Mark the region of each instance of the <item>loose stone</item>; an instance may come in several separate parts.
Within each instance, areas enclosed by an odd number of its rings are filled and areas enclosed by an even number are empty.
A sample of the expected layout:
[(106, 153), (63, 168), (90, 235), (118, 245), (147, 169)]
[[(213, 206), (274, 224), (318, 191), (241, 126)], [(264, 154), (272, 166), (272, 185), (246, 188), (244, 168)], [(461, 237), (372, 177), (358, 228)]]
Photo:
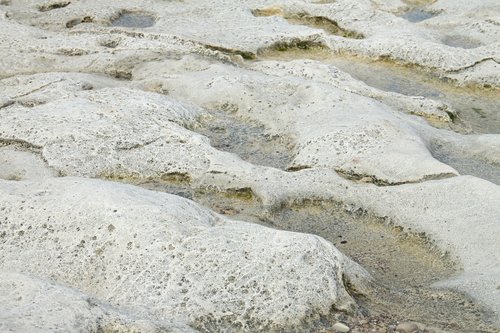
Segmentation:
[(342, 323), (338, 322), (332, 326), (333, 330), (337, 332), (349, 332), (350, 328), (346, 325)]
[(420, 329), (418, 327), (415, 323), (409, 322), (402, 322), (404, 323), (400, 323), (396, 328), (396, 332), (403, 333), (411, 333), (416, 332)]

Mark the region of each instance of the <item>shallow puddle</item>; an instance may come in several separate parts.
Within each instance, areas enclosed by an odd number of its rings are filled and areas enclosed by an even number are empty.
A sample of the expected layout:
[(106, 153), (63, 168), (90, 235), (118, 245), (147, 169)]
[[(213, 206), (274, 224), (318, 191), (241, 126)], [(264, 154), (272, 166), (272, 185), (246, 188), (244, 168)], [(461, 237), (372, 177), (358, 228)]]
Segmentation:
[(434, 158), (454, 168), (462, 175), (470, 175), (487, 180), (500, 186), (500, 166), (489, 164), (469, 158), (465, 157), (462, 155), (447, 148), (446, 146), (435, 144), (431, 146), (431, 152)]
[(465, 49), (471, 49), (476, 48), (481, 46), (481, 43), (479, 41), (469, 38), (465, 36), (457, 35), (448, 35), (441, 39), (442, 43), (448, 46)]
[(355, 78), (371, 86), (384, 91), (394, 92), (410, 96), (421, 96), (445, 102), (451, 105), (457, 112), (460, 121), (462, 121), (466, 131), (471, 130), (476, 133), (500, 133), (500, 98), (498, 92), (478, 89), (456, 88), (432, 78), (424, 74), (417, 73), (409, 68), (401, 66), (394, 66), (383, 62), (363, 61), (354, 61), (344, 58), (332, 59), (330, 62)]
[[(403, 233), (400, 227), (391, 226), (389, 222), (361, 213), (349, 213), (339, 203), (317, 202), (304, 202), (281, 210), (268, 218), (270, 225), (282, 229), (316, 234), (328, 240), (341, 250), (370, 271), (375, 277), (391, 288), (402, 288), (427, 284), (440, 280), (454, 273), (456, 268), (451, 259), (445, 254), (435, 250), (430, 242), (424, 234), (413, 234)], [(416, 274), (416, 272), (428, 272), (425, 274)]]
[(257, 17), (276, 16), (281, 16), (289, 23), (293, 25), (300, 25), (322, 30), (328, 34), (340, 36), (347, 38), (360, 39), (364, 38), (363, 34), (340, 27), (337, 22), (329, 18), (322, 16), (312, 16), (308, 14), (299, 12), (297, 13), (287, 13), (280, 7), (275, 6), (252, 10), (252, 14)]
[(269, 217), (268, 222), (271, 226), (282, 229), (316, 234), (332, 242), (336, 247), (359, 263), (375, 277), (377, 286), (371, 294), (362, 299), (368, 312), (372, 314), (380, 313), (391, 314), (404, 321), (409, 319), (448, 330), (459, 331), (467, 331), (471, 326), (493, 332), (488, 314), (464, 295), (450, 290), (439, 290), (429, 287), (432, 283), (455, 274), (459, 269), (447, 255), (438, 251), (424, 234), (403, 233), (400, 228), (392, 226), (388, 221), (362, 213), (351, 213), (346, 211), (341, 204), (325, 202), (311, 202), (285, 208)]
[(436, 16), (436, 14), (424, 10), (420, 8), (414, 8), (410, 10), (404, 13), (404, 14), (400, 16), (410, 22), (415, 23), (423, 21), (431, 18), (435, 16)]
[(348, 74), (372, 87), (384, 91), (397, 93), (410, 96), (421, 96), (445, 102), (449, 104), (457, 111), (458, 117), (455, 122), (454, 130), (461, 132), (490, 133), (500, 134), (500, 96), (497, 90), (493, 90), (474, 88), (463, 88), (455, 87), (448, 83), (442, 81), (421, 70), (415, 69), (385, 61), (378, 61), (355, 57), (337, 56), (323, 49), (311, 50), (290, 49), (285, 51), (268, 51), (261, 55), (260, 59), (271, 60), (280, 60), (284, 61), (298, 59), (310, 59), (332, 64)]
[(391, 225), (388, 220), (371, 216), (362, 212), (348, 212), (341, 203), (310, 201), (283, 207), (279, 210), (271, 213), (264, 209), (256, 198), (243, 197), (233, 193), (223, 193), (200, 189), (191, 189), (188, 184), (149, 181), (136, 184), (151, 190), (180, 194), (233, 219), (249, 221), (277, 229), (316, 234), (330, 241), (343, 252), (367, 269), (375, 279), (372, 290), (366, 295), (356, 295), (356, 291), (350, 290), (362, 308), (357, 314), (332, 313), (332, 318), (324, 318), (315, 332), (327, 331), (335, 321), (341, 320), (354, 330), (361, 332), (371, 332), (366, 327), (380, 329), (374, 332), (394, 332), (394, 324), (399, 321), (416, 321), (428, 327), (424, 332), (442, 332), (431, 327), (441, 329), (447, 332), (496, 332), (490, 321), (491, 315), (463, 294), (449, 290), (431, 288), (431, 284), (456, 274), (460, 269), (448, 255), (437, 250), (424, 234), (404, 233), (401, 228)]
[(206, 136), (210, 139), (212, 146), (220, 150), (230, 152), (236, 154), (244, 160), (253, 164), (267, 166), (285, 170), (293, 157), (292, 152), (293, 144), (291, 139), (284, 136), (272, 136), (267, 133), (265, 127), (262, 125), (241, 120), (234, 115), (223, 111), (211, 111), (210, 116), (201, 119), (199, 125), (192, 129), (197, 132)]
[(115, 19), (111, 23), (112, 26), (128, 27), (133, 28), (145, 28), (153, 26), (155, 23), (155, 18), (146, 14), (137, 13), (129, 12), (123, 12)]

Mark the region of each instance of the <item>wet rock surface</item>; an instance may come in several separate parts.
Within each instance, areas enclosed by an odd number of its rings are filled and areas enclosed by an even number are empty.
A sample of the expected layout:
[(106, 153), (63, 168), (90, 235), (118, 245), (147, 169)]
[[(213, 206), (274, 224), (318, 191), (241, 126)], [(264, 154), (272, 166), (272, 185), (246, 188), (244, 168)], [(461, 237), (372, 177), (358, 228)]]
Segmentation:
[(0, 331), (167, 332), (497, 332), (500, 324), (499, 268), (500, 256), (500, 86), (498, 1), (345, 1), (153, 1), (48, 1), (0, 1), (0, 283)]
[(111, 22), (111, 26), (117, 26), (133, 28), (145, 28), (153, 26), (155, 24), (155, 20), (152, 16), (139, 13), (127, 12), (122, 12), (118, 17)]

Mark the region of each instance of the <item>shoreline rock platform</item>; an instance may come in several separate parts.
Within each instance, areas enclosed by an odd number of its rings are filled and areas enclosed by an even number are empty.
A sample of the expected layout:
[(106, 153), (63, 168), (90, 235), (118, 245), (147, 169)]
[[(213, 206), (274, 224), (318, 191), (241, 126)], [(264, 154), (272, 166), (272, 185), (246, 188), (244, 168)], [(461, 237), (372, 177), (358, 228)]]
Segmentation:
[(131, 1), (0, 0), (0, 332), (497, 332), (500, 326), (500, 9), (498, 1), (429, 0), (291, 1)]

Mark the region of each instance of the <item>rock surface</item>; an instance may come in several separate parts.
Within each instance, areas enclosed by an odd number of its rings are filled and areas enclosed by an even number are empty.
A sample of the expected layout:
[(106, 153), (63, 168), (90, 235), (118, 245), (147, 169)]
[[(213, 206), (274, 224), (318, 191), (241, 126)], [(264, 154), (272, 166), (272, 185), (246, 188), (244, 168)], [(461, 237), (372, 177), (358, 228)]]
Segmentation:
[(410, 333), (417, 332), (419, 328), (418, 327), (415, 323), (409, 322), (403, 322), (405, 323), (400, 323), (396, 328), (396, 332), (403, 333)]
[[(67, 29), (71, 32), (80, 32), (64, 43), (67, 47), (58, 49), (56, 54), (67, 53), (102, 63), (107, 60), (92, 54), (92, 37), (88, 36), (89, 31), (105, 32), (110, 30), (119, 35), (131, 27), (114, 27), (110, 24), (122, 15), (129, 13), (150, 17), (154, 22), (153, 26), (145, 28), (138, 26), (146, 36), (165, 32), (215, 48), (232, 50), (249, 58), (263, 49), (283, 44), (309, 43), (323, 45), (335, 51), (348, 52), (373, 57), (388, 57), (396, 61), (434, 68), (446, 77), (455, 77), (459, 72), (458, 84), (483, 84), (500, 86), (498, 75), (492, 75), (491, 69), (498, 74), (498, 27), (491, 13), (499, 10), (495, 0), (484, 1), (480, 3), (441, 1), (428, 7), (428, 11), (439, 15), (429, 20), (413, 23), (396, 15), (409, 7), (403, 2), (397, 1), (388, 6), (365, 0), (353, 4), (347, 0), (319, 3), (300, 1), (285, 3), (257, 0), (248, 1), (243, 4), (229, 4), (225, 1), (189, 3), (147, 1), (140, 7), (131, 5), (126, 1), (114, 1), (105, 5), (95, 0), (75, 3), (52, 10), (44, 10), (33, 0), (13, 2), (3, 10), (8, 19), (0, 20), (5, 37), (16, 27), (10, 20), (44, 29), (44, 45), (58, 38), (51, 32)], [(17, 63), (31, 57), (27, 55), (21, 59), (10, 58), (5, 64), (5, 70), (11, 71), (24, 65), (31, 67), (53, 66), (55, 59), (59, 67), (74, 64), (74, 60), (63, 61), (60, 55), (47, 54), (44, 58), (36, 57), (33, 62)], [(334, 31), (351, 31), (356, 35), (366, 37), (361, 39), (343, 38), (350, 34), (330, 34), (325, 26), (335, 26)], [(464, 43), (452, 42), (461, 39), (476, 41), (480, 48), (463, 48)], [(127, 51), (118, 49), (119, 57), (130, 63), (137, 62), (132, 54), (123, 57)], [(143, 53), (142, 58), (152, 57), (159, 43), (153, 41), (146, 43), (156, 45)], [(29, 33), (17, 34), (9, 43), (21, 43), (28, 37)], [(258, 9), (270, 12), (262, 17), (253, 16)], [(30, 53), (44, 47), (40, 44), (31, 46)], [(108, 63), (117, 57), (109, 52)], [(324, 25), (317, 25), (313, 23), (318, 17)], [(87, 69), (96, 65), (85, 60)], [(39, 34), (43, 32), (32, 27), (32, 32)], [(102, 43), (104, 45), (114, 45), (114, 41)], [(456, 8), (469, 8), (468, 13)]]
[(53, 176), (57, 173), (47, 167), (41, 158), (35, 154), (20, 147), (16, 148), (12, 146), (7, 146), (3, 147), (0, 147), (0, 179), (15, 180), (30, 179), (34, 180)]
[[(456, 269), (440, 281), (430, 278), (437, 293), (449, 288), (467, 294), (484, 312), (474, 314), (478, 331), (494, 332), (489, 323), (500, 324), (498, 283), (500, 255), (500, 120), (498, 116), (500, 79), (499, 1), (430, 0), (290, 1), (251, 0), (243, 2), (213, 1), (62, 1), (0, 0), (0, 293), (0, 330), (29, 331), (85, 331), (151, 332), (306, 330), (341, 322), (358, 331), (354, 317), (387, 310), (393, 331), (398, 322), (413, 320), (454, 331), (468, 331), (459, 318), (399, 318), (398, 305), (391, 307), (364, 300), (357, 305), (358, 293), (370, 295), (398, 279), (398, 267), (383, 267), (394, 280), (370, 282), (372, 277), (323, 238), (230, 220), (201, 206), (200, 202), (220, 212), (276, 227), (270, 217), (292, 207), (332, 203), (360, 225), (369, 217), (381, 221), (380, 228), (400, 230), (402, 248), (412, 252), (411, 236), (423, 239), (429, 252), (440, 253), (456, 262)], [(87, 178), (103, 178), (185, 195), (198, 203), (132, 186)], [(286, 230), (311, 219), (280, 224)], [(349, 254), (363, 259), (365, 252)], [(340, 227), (333, 218), (331, 229)]]
[(178, 323), (170, 323), (166, 321), (162, 323), (144, 320), (133, 320), (131, 315), (121, 314), (108, 305), (103, 304), (91, 297), (75, 290), (48, 281), (17, 273), (1, 271), (0, 276), (0, 330), (7, 332), (87, 332), (104, 331), (123, 332), (146, 331), (152, 332), (156, 331), (177, 332), (196, 332), (188, 326)]
[[(349, 280), (354, 288), (361, 288), (370, 279), (366, 272), (343, 255), (329, 243), (316, 236), (274, 230), (256, 225), (228, 220), (179, 197), (101, 181), (72, 178), (63, 178), (34, 183), (1, 181), (0, 208), (2, 212), (0, 268), (5, 271), (15, 271), (54, 280), (82, 291), (134, 316), (154, 321), (176, 320), (203, 329), (219, 327), (246, 331), (302, 327), (329, 313), (331, 309), (351, 311), (356, 305), (342, 283)], [(19, 304), (6, 304), (17, 309)], [(89, 321), (96, 320), (89, 314)], [(46, 325), (52, 325), (48, 317)]]
[[(189, 72), (181, 79), (163, 82), (163, 88), (179, 99), (193, 101), (206, 108), (229, 105), (237, 109), (242, 117), (249, 117), (274, 127), (277, 134), (296, 136), (295, 156), (288, 169), (298, 169), (314, 167), (328, 167), (348, 175), (373, 177), (375, 181), (386, 183), (412, 182), (457, 174), (455, 170), (433, 159), (421, 138), (392, 111), (377, 103), (337, 89), (317, 84), (304, 87), (304, 82), (266, 76), (221, 65), (213, 65), (201, 72)], [(215, 155), (207, 140), (185, 129), (199, 112), (192, 107), (187, 107), (158, 94), (139, 92), (125, 88), (105, 88), (91, 91), (85, 90), (70, 97), (31, 107), (15, 104), (3, 109), (5, 122), (0, 125), (0, 138), (4, 140), (17, 140), (41, 148), (43, 157), (51, 167), (66, 175), (102, 176), (122, 173), (128, 176), (139, 175), (145, 177), (176, 173), (195, 174), (207, 169), (210, 162), (205, 156)], [(144, 75), (149, 77), (152, 72), (171, 71), (167, 62), (151, 66)], [(269, 106), (264, 109), (256, 109), (251, 106), (260, 103)], [(61, 132), (53, 125), (56, 118), (63, 127)], [(299, 125), (307, 119), (307, 127)], [(30, 131), (35, 125), (39, 130)]]
[[(262, 122), (271, 128), (273, 133), (290, 135), (296, 138), (295, 156), (288, 169), (298, 169), (314, 167), (328, 167), (349, 175), (371, 176), (378, 181), (389, 183), (414, 182), (419, 180), (456, 174), (455, 170), (434, 160), (419, 137), (409, 128), (390, 110), (372, 100), (319, 83), (312, 83), (299, 79), (284, 78), (283, 76), (267, 76), (250, 71), (246, 72), (229, 66), (207, 64), (205, 70), (193, 72), (188, 70), (190, 62), (171, 65), (167, 62), (140, 66), (133, 73), (138, 80), (149, 76), (154, 72), (161, 77), (162, 71), (166, 73), (172, 71), (169, 65), (180, 71), (185, 71), (184, 76), (180, 73), (173, 78), (166, 77), (163, 81), (163, 86), (173, 96), (180, 99), (193, 101), (206, 108), (219, 107), (220, 103), (231, 106), (243, 117)], [(294, 69), (298, 72), (302, 66), (298, 64)], [(264, 105), (257, 109), (255, 105)]]

